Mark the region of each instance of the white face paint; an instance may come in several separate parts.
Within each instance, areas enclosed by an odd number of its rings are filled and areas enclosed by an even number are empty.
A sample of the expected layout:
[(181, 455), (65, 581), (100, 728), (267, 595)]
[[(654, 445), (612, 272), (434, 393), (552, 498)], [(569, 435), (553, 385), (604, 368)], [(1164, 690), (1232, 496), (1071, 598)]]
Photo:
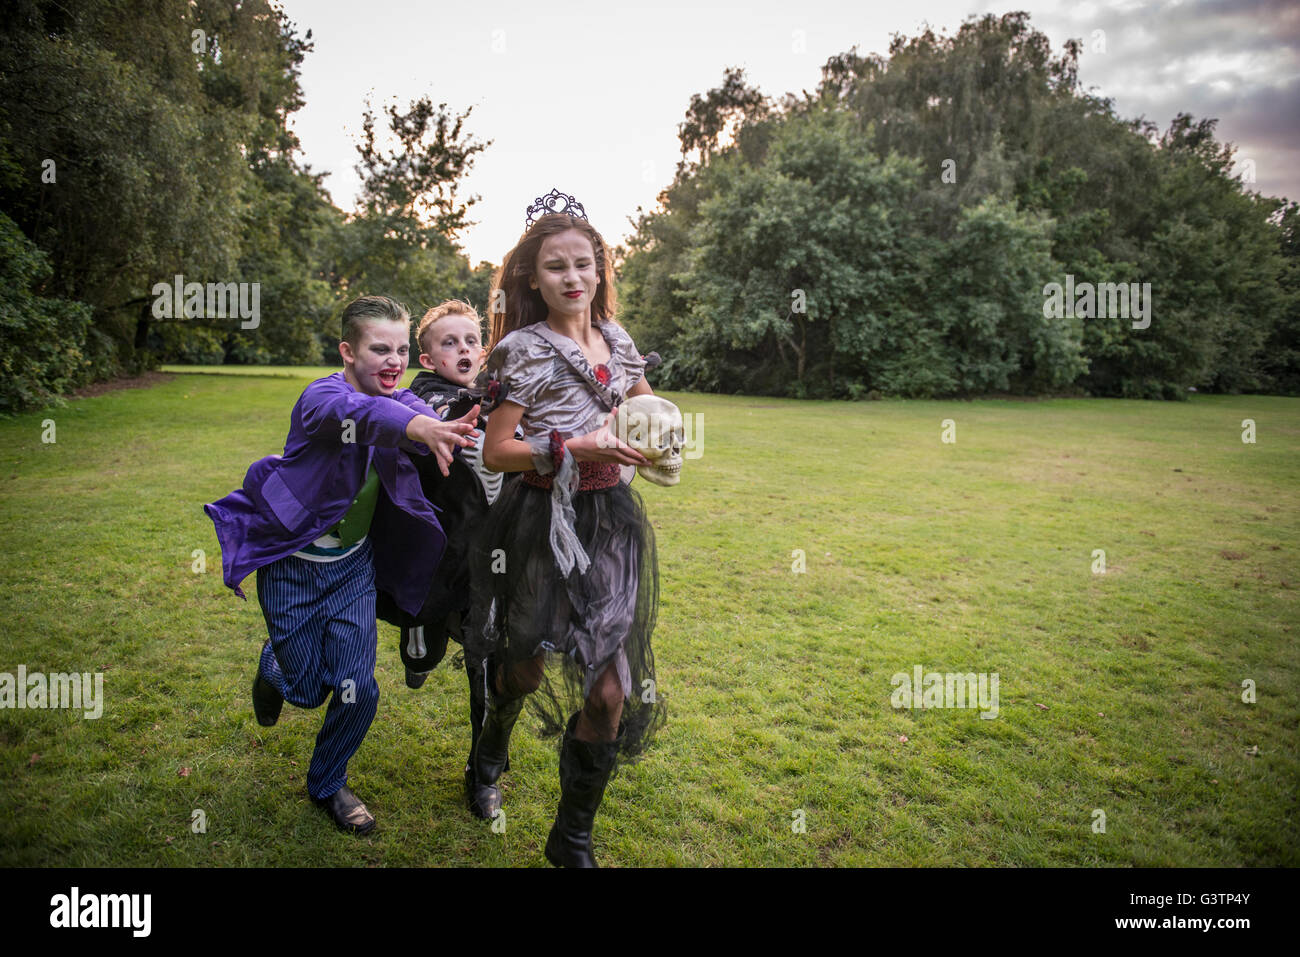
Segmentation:
[(409, 321), (391, 320), (372, 320), (362, 323), (356, 348), (346, 340), (340, 343), (339, 349), (344, 362), (344, 378), (355, 389), (370, 396), (393, 395), (407, 367), (409, 346)]
[(650, 465), (637, 467), (638, 473), (648, 481), (663, 486), (671, 486), (679, 483), (684, 443), (684, 425), (680, 410), (671, 402), (656, 395), (637, 395), (626, 400), (619, 410), (615, 425), (616, 434), (619, 439), (634, 448), (650, 461)]

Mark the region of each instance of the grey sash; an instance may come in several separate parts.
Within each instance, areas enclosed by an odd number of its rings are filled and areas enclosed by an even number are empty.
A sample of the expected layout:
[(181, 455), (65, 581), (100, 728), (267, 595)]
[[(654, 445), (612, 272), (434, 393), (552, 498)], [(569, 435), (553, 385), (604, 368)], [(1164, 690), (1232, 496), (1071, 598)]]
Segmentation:
[[(576, 517), (572, 500), (579, 484), (579, 471), (571, 453), (566, 453), (552, 480), (552, 515), (550, 539), (553, 554), (563, 577), (567, 578), (575, 566), (580, 574), (585, 573), (589, 565), (589, 559), (582, 547), (574, 527)], [(543, 321), (523, 328), (547, 343), (567, 361), (607, 411), (622, 404), (623, 396), (600, 383), (585, 356), (575, 341), (554, 331)], [(610, 345), (612, 361), (614, 347)]]
[[(575, 341), (552, 330), (543, 320), (523, 328), (550, 344), (554, 350), (564, 358), (608, 411), (623, 403), (624, 397), (599, 382), (591, 366)], [(610, 345), (612, 361), (614, 347)]]

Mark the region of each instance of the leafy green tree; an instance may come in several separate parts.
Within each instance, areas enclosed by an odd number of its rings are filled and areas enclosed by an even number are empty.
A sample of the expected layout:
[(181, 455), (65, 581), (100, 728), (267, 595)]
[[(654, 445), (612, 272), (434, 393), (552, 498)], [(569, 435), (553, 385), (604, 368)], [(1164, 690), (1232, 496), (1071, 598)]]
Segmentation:
[(374, 112), (368, 107), (363, 115), (362, 142), (356, 147), (361, 158), (356, 171), (363, 177), (361, 202), (367, 214), (388, 216), (391, 229), (407, 232), (414, 243), (432, 233), (451, 236), (468, 224), (467, 211), (479, 198), (473, 195), (462, 203), (457, 197), (460, 179), (472, 168), (474, 157), (491, 143), (480, 143), (463, 128), (473, 109), (453, 114), (444, 103), (435, 108), (427, 96), (414, 100), (406, 112), (391, 104), (384, 111), (398, 147), (384, 150), (376, 146)]
[(475, 155), (491, 144), (480, 142), (464, 128), (471, 111), (455, 114), (443, 103), (435, 108), (427, 96), (413, 101), (405, 112), (391, 104), (384, 112), (395, 147), (381, 149), (377, 144), (376, 119), (369, 107), (364, 114), (357, 170), (362, 177), (361, 209), (334, 234), (329, 262), (330, 279), (339, 298), (381, 292), (403, 301), (415, 316), (446, 298), (467, 298), (478, 308), (485, 309), (490, 267), (471, 268), (452, 236), (468, 224), (468, 210), (478, 199), (472, 196), (462, 202), (457, 196), (461, 179), (471, 170)]
[(0, 211), (0, 415), (45, 405), (77, 383), (86, 361), (81, 348), (90, 324), (91, 310), (83, 304), (64, 299), (41, 297), (32, 291), (48, 279), (51, 269), (47, 258), (21, 231), (8, 216)]
[(772, 111), (771, 102), (758, 89), (749, 85), (742, 69), (733, 67), (725, 70), (722, 84), (703, 95), (693, 94), (683, 123), (679, 125), (678, 133), (684, 164), (692, 154), (698, 157), (699, 165), (707, 165), (711, 157), (744, 128), (752, 129)]
[(135, 368), (151, 360), (150, 344), (171, 352), (204, 351), (211, 357), (240, 347), (258, 356), (304, 356), (303, 343), (311, 338), (277, 320), (260, 332), (237, 327), (161, 326), (152, 317), (153, 286), (181, 274), (188, 281), (262, 281), (276, 319), (319, 311), (322, 287), (310, 286), (311, 263), (290, 261), (297, 245), (275, 248), (269, 229), (282, 240), (298, 226), (271, 226), (272, 217), (303, 204), (294, 189), (315, 193), (308, 203), (319, 210), (321, 189), (315, 179), (289, 185), (297, 170), (285, 117), (301, 104), (297, 67), (311, 44), (266, 0), (237, 3), (152, 0), (146, 4), (91, 0), (69, 5), (21, 0), (0, 40), (0, 85), (6, 110), (0, 118), (0, 142), (20, 176), (0, 187), (0, 205), (51, 260), (43, 292), (84, 302), (93, 308), (96, 333), (91, 344), (112, 341), (117, 368)]
[[(1164, 134), (1148, 121), (1119, 119), (1110, 101), (1079, 90), (1077, 40), (1068, 41), (1059, 57), (1023, 13), (972, 18), (953, 35), (896, 36), (886, 57), (847, 52), (828, 59), (816, 92), (772, 103), (731, 70), (720, 87), (693, 98), (680, 131), (684, 156), (699, 154), (699, 163), (682, 163), (655, 210), (640, 213), (622, 265), (624, 319), (642, 345), (666, 356), (659, 377), (665, 386), (804, 394), (924, 395), (1085, 390), (1097, 394), (1182, 399), (1190, 388), (1237, 391), (1296, 381), (1294, 218), (1275, 201), (1247, 193), (1231, 175), (1232, 149), (1214, 140), (1214, 122), (1179, 114)], [(1151, 283), (1151, 325), (1134, 329), (1132, 313), (1080, 319), (1043, 319), (1044, 286), (1070, 276), (1079, 284)], [(898, 192), (875, 206), (858, 181), (862, 170), (898, 162), (910, 157), (916, 171), (890, 187)], [(842, 201), (872, 223), (878, 208), (886, 210), (869, 235), (856, 235), (836, 214)], [(777, 290), (812, 289), (806, 314), (780, 308)], [(799, 159), (801, 141), (817, 156)]]
[(1279, 231), (1279, 246), (1284, 265), (1280, 286), (1284, 300), (1281, 306), (1279, 320), (1271, 329), (1263, 351), (1263, 369), (1272, 390), (1291, 395), (1300, 395), (1300, 207), (1294, 202), (1288, 202), (1274, 213), (1273, 220)]
[(956, 370), (956, 391), (965, 394), (999, 391), (1034, 393), (1065, 389), (1087, 368), (1081, 353), (1082, 323), (1078, 318), (1045, 318), (1041, 278), (1059, 268), (1051, 256), (1052, 221), (1034, 213), (1018, 210), (1014, 204), (989, 196), (976, 207), (964, 209), (953, 240), (943, 247), (926, 285), (931, 320), (945, 332), (946, 353), (944, 367)]
[(302, 61), (312, 49), (310, 30), (304, 37), (280, 14), (254, 4), (206, 4), (195, 9), (201, 85), (207, 100), (243, 119), (244, 133), (239, 148), (245, 159), (238, 200), (240, 243), (232, 279), (258, 286), (260, 314), (256, 327), (219, 321), (154, 324), (150, 342), (163, 357), (189, 360), (290, 364), (316, 361), (334, 311), (334, 294), (323, 269), (328, 243), (343, 218), (329, 201), (321, 179), (298, 160), (300, 144), (287, 125), (288, 116), (303, 104), (299, 78)]
[(238, 193), (243, 164), (238, 148), (240, 119), (228, 110), (206, 108), (191, 47), (194, 10), (182, 0), (159, 0), (148, 11), (104, 0), (68, 5), (24, 1), (0, 39), (0, 101), (5, 104), (0, 136), (23, 179), (0, 190), (0, 203), (22, 230), (51, 258), (47, 293), (88, 303), (94, 310), (96, 323), (118, 343), (119, 356), (126, 366), (134, 362), (135, 323), (152, 282), (181, 269), (228, 276), (239, 247)]
[[(906, 212), (899, 204), (918, 174), (914, 164), (895, 158), (883, 163), (863, 148), (841, 116), (822, 114), (787, 123), (779, 130), (764, 165), (754, 168), (737, 155), (713, 162), (710, 172), (715, 192), (701, 207), (681, 281), (687, 310), (682, 336), (673, 343), (672, 362), (688, 365), (699, 384), (730, 390), (760, 381), (797, 395), (830, 395), (846, 392), (863, 360), (879, 345), (862, 328), (882, 305), (896, 300), (898, 287), (908, 281)], [(710, 369), (710, 340), (744, 352), (750, 375), (724, 365)]]

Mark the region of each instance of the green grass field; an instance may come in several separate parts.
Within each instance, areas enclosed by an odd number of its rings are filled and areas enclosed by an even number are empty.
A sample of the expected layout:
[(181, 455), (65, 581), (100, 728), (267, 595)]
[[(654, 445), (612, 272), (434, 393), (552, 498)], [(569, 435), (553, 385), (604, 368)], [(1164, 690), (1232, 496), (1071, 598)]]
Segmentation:
[[(1300, 399), (1200, 396), (1179, 404), (1108, 400), (834, 403), (669, 394), (687, 412), (704, 416), (702, 452), (672, 490), (637, 483), (658, 532), (662, 597), (655, 649), (670, 721), (652, 753), (612, 781), (595, 828), (602, 865), (1200, 866), (1300, 865), (1300, 656), (1296, 636), (1300, 532)], [(255, 724), (248, 692), (265, 629), (250, 577), (246, 603), (222, 586), (217, 541), (201, 506), (235, 489), (252, 459), (281, 449), (291, 406), (314, 370), (286, 370), (286, 376), (182, 375), (154, 388), (118, 391), (0, 422), (0, 672), (104, 672), (105, 713), (97, 721), (68, 710), (0, 710), (0, 864), (101, 866), (352, 865), (545, 865), (541, 850), (559, 793), (554, 743), (536, 738), (526, 713), (514, 738), (503, 834), (467, 814), (460, 779), (469, 739), (464, 675), (445, 661), (419, 692), (404, 688), (395, 627), (380, 625), (378, 718), (351, 766), (351, 784), (380, 822), (365, 839), (339, 833), (305, 796), (304, 776), (323, 711), (286, 710), (277, 727)], [(892, 674), (931, 671), (999, 674), (999, 715), (986, 721), (977, 710), (893, 708)], [(1256, 422), (1257, 442), (1242, 443), (1242, 419)], [(954, 419), (956, 442), (941, 442), (942, 420)], [(196, 548), (206, 552), (206, 573), (194, 572)], [(1105, 550), (1105, 574), (1094, 572), (1095, 549)]]

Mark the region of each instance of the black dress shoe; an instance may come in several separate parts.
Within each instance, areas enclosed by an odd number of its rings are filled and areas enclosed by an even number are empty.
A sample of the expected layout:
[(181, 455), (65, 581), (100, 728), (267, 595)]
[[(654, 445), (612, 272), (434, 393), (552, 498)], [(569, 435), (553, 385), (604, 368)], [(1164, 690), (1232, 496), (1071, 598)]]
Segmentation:
[(280, 693), (267, 681), (262, 677), (259, 671), (255, 678), (252, 688), (252, 698), (255, 715), (259, 725), (268, 727), (276, 724), (282, 709), (284, 699)]
[(345, 831), (360, 834), (366, 834), (373, 830), (376, 822), (365, 806), (348, 787), (344, 786), (327, 798), (311, 798), (315, 804), (325, 810), (338, 827)]

